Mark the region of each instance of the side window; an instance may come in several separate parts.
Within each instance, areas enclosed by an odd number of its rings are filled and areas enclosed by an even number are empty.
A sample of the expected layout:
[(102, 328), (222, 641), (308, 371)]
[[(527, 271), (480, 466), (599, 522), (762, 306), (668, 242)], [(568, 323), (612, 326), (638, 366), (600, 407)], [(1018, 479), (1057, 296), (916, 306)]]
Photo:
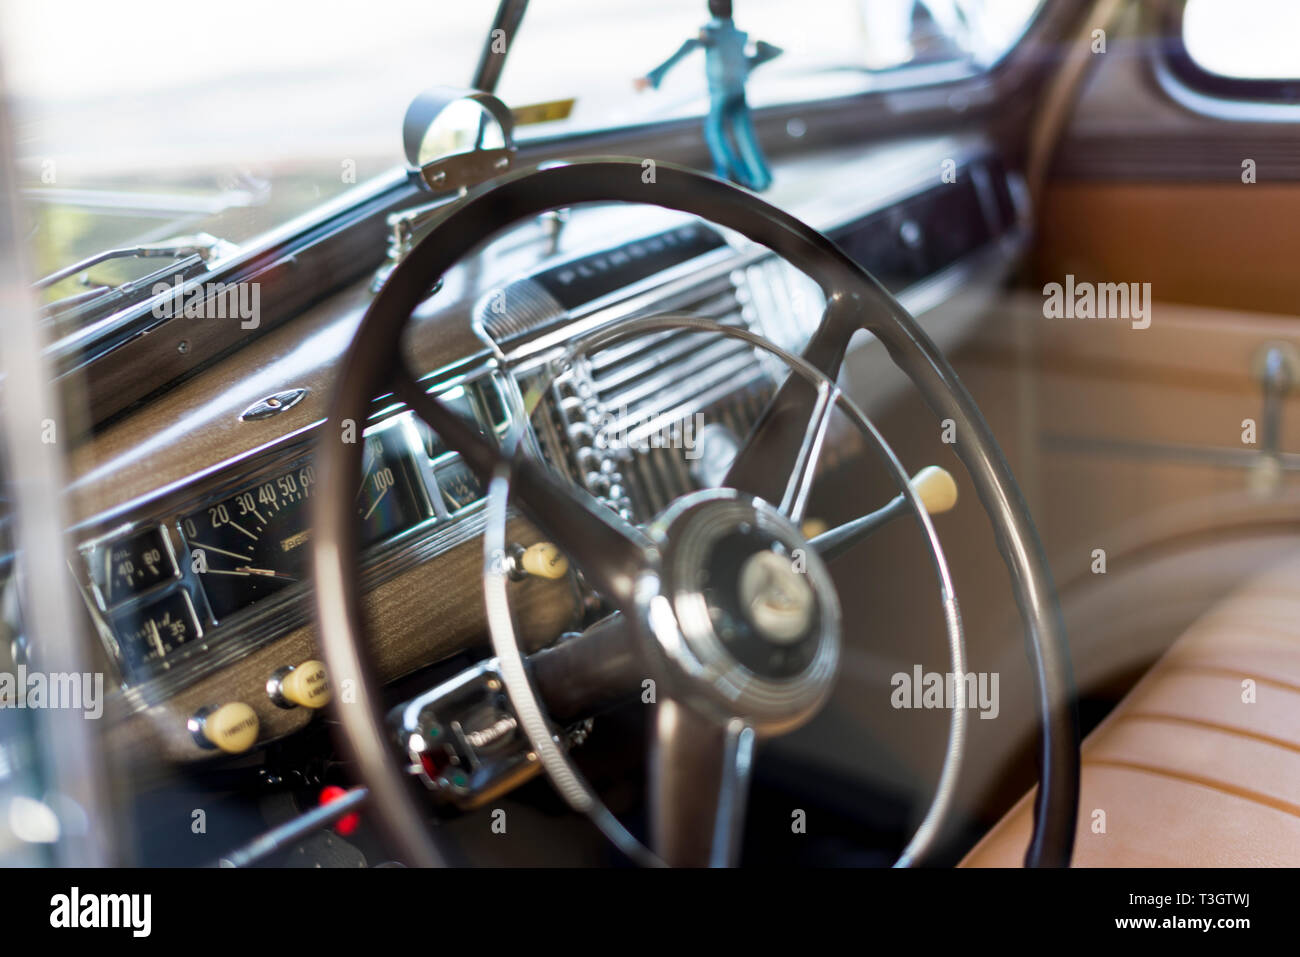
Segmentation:
[(1300, 34), (1300, 4), (1292, 0), (1184, 0), (1170, 3), (1166, 12), (1171, 21), (1165, 34), (1172, 38), (1167, 61), (1182, 82), (1196, 91), (1216, 97), (1258, 101), (1292, 105), (1300, 104), (1300, 45), (1295, 41)]
[(1300, 73), (1300, 4), (1292, 0), (1188, 0), (1183, 11), (1182, 36), (1184, 45), (1193, 62), (1205, 72), (1223, 77), (1247, 80), (1299, 80)]

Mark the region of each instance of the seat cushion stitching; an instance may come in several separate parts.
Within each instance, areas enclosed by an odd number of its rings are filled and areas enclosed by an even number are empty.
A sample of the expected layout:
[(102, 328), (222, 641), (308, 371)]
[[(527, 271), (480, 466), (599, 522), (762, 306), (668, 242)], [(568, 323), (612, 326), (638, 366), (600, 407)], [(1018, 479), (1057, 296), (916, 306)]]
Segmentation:
[(1300, 817), (1300, 805), (1270, 797), (1261, 793), (1252, 791), (1199, 776), (1165, 768), (1149, 766), (1138, 762), (1131, 762), (1118, 759), (1094, 759), (1084, 758), (1083, 767), (1109, 767), (1152, 774), (1215, 790), (1281, 811), (1296, 817)]

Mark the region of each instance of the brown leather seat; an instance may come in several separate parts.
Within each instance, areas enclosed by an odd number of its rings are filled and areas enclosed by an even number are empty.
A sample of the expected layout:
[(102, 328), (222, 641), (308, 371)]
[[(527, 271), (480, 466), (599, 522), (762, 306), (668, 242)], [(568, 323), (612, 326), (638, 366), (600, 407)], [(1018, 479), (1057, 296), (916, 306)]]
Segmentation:
[[(1182, 636), (1083, 744), (1080, 811), (1074, 857), (1074, 866), (1300, 866), (1300, 559), (1298, 555), (1233, 593)], [(961, 866), (1020, 866), (1030, 833), (1032, 791), (967, 856)]]

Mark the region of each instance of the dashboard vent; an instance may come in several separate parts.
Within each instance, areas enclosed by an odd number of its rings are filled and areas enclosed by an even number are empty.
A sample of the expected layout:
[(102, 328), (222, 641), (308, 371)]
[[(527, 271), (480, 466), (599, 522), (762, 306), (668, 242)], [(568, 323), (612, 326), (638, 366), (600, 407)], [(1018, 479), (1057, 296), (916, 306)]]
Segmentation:
[[(754, 347), (739, 339), (688, 330), (667, 330), (619, 342), (591, 354), (553, 384), (552, 405), (570, 468), (589, 490), (630, 520), (645, 521), (678, 496), (700, 486), (687, 453), (697, 441), (700, 423), (723, 428), (737, 440), (743, 440), (774, 389), (775, 381)], [(751, 327), (731, 278), (725, 274), (634, 314), (639, 317), (677, 313), (712, 319), (727, 326)]]
[[(699, 411), (736, 388), (764, 374), (754, 347), (739, 339), (685, 330), (670, 330), (620, 342), (589, 356), (586, 371), (602, 412), (615, 416), (616, 427), (625, 427), (634, 439), (638, 426), (644, 431), (663, 425), (662, 417), (671, 421)], [(732, 283), (725, 275), (680, 299), (667, 301), (637, 315), (677, 313), (711, 319), (726, 325), (747, 327)]]

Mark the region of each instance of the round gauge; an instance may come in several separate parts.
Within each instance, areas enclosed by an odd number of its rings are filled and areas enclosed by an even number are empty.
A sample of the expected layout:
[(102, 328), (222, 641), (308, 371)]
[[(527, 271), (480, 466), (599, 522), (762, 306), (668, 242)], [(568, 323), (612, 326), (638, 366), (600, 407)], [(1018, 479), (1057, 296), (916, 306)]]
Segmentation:
[(484, 489), (479, 477), (457, 456), (449, 463), (439, 468), (436, 474), (437, 482), (447, 509), (452, 514), (484, 498)]
[(151, 601), (119, 612), (114, 616), (114, 632), (117, 638), (122, 669), (134, 682), (169, 666), (172, 660), (182, 654), (189, 644), (202, 635), (188, 595), (182, 588)]
[[(189, 548), (191, 568), (202, 583), (214, 619), (218, 621), (306, 578), (310, 538), (310, 502), (317, 481), (313, 464), (303, 461), (293, 468), (183, 518), (180, 529)], [(363, 475), (356, 498), (363, 546), (386, 538), (423, 520), (428, 512), (423, 485), (395, 430), (384, 430), (366, 438)]]
[(182, 532), (190, 550), (191, 567), (202, 583), (212, 612), (217, 621), (303, 578), (306, 547), (309, 537), (306, 508), (315, 482), (314, 466), (306, 462), (297, 467), (182, 519)]
[(95, 547), (87, 556), (89, 571), (107, 605), (111, 606), (143, 592), (155, 585), (176, 576), (176, 569), (162, 529), (155, 527)]

